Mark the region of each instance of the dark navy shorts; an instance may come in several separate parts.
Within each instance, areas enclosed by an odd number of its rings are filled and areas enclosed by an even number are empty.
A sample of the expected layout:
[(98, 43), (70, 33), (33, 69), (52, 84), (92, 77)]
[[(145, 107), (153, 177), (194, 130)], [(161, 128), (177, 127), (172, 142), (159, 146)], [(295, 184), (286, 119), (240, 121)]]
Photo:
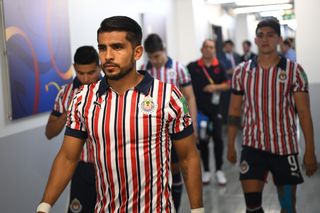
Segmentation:
[(172, 146), (171, 155), (171, 159), (172, 163), (175, 163), (173, 164), (178, 163), (179, 163), (179, 160), (178, 155), (174, 147), (175, 146)]
[(95, 207), (96, 201), (96, 197), (95, 174), (95, 169), (93, 163), (87, 163), (80, 161), (72, 178), (71, 182), (70, 201), (69, 206), (68, 213), (93, 213)]
[(245, 180), (252, 179), (266, 181), (267, 176), (270, 171), (272, 175), (275, 185), (279, 186), (286, 185), (296, 185), (303, 182), (303, 178), (301, 173), (299, 164), (297, 154), (287, 155), (278, 155), (256, 149), (247, 147), (244, 146), (241, 153), (240, 168), (240, 180)]

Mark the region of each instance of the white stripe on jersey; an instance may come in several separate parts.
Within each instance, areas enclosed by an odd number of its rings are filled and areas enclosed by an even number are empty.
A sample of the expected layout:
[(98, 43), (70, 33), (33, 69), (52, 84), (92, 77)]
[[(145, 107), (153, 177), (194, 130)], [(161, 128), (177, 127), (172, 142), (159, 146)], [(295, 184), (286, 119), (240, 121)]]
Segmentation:
[(264, 69), (256, 64), (256, 61), (253, 60), (240, 64), (235, 71), (232, 80), (232, 88), (235, 93), (243, 93), (244, 107), (244, 114), (243, 145), (252, 147), (277, 154), (282, 155), (298, 153), (297, 138), (296, 114), (295, 109), (294, 92), (308, 92), (308, 84), (306, 76), (301, 66), (289, 60), (281, 58), (280, 63), (275, 67), (268, 69)]
[[(171, 140), (168, 134), (174, 134), (182, 132), (191, 125), (191, 119), (183, 104), (181, 92), (175, 86), (154, 80), (147, 95), (135, 89), (131, 89), (120, 95), (109, 88), (101, 97), (98, 91), (102, 81), (85, 88), (77, 95), (72, 105), (67, 124), (71, 129), (84, 131), (88, 132), (89, 141), (92, 145), (96, 167), (98, 201), (95, 211), (100, 212), (147, 212), (174, 212), (173, 201), (171, 197), (171, 191), (172, 179), (170, 171), (170, 164)], [(147, 100), (151, 100), (153, 108), (149, 111)]]

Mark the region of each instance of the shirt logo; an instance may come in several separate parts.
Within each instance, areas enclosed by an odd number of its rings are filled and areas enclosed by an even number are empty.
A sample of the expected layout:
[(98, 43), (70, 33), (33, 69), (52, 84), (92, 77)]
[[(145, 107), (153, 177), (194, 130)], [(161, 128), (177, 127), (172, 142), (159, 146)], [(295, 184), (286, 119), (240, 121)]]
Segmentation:
[(154, 100), (150, 96), (146, 96), (143, 101), (139, 104), (139, 108), (142, 113), (150, 115), (151, 114), (156, 111), (157, 107), (157, 105)]
[(169, 69), (168, 72), (168, 77), (170, 78), (174, 78), (176, 75), (176, 71), (173, 69)]
[(243, 160), (240, 164), (240, 173), (243, 174), (247, 173), (249, 170), (249, 166), (247, 162), (248, 161)]
[(80, 213), (82, 209), (82, 206), (80, 202), (77, 198), (74, 198), (70, 204), (70, 208), (71, 212), (76, 213)]
[(281, 70), (278, 76), (278, 77), (280, 81), (281, 82), (285, 82), (287, 79), (287, 75), (285, 71), (283, 70)]

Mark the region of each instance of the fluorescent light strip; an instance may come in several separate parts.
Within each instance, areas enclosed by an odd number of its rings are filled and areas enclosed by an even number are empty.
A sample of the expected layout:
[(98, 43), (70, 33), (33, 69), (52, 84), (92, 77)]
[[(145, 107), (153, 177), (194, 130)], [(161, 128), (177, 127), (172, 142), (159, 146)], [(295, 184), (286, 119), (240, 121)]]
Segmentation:
[(291, 0), (237, 0), (235, 1), (236, 5), (241, 6), (246, 6), (263, 5), (280, 4), (292, 3), (291, 2)]
[(221, 4), (234, 3), (237, 1), (235, 0), (207, 0), (207, 3), (212, 4)]
[(277, 5), (271, 5), (263, 6), (245, 7), (241, 7), (233, 9), (233, 11), (235, 14), (252, 13), (264, 11), (284, 10), (288, 9), (292, 9), (293, 7), (293, 5), (291, 4), (281, 4)]

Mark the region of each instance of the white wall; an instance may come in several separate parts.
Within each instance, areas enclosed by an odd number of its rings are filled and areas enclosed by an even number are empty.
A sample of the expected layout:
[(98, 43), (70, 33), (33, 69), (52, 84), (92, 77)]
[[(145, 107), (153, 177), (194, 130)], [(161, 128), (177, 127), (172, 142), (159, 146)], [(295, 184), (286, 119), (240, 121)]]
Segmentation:
[(319, 40), (320, 30), (320, 24), (318, 23), (319, 17), (320, 0), (295, 0), (295, 11), (297, 22), (296, 42), (297, 56), (297, 61), (303, 66), (307, 73), (310, 83), (320, 83), (320, 63), (319, 56), (320, 44)]

